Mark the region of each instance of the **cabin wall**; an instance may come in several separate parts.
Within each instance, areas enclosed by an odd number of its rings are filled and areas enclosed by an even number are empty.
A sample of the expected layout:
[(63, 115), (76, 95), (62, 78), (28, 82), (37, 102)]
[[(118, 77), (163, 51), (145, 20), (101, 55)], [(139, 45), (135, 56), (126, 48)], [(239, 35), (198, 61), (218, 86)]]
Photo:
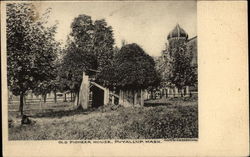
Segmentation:
[(142, 106), (144, 105), (145, 91), (143, 90), (120, 90), (119, 93), (119, 104), (120, 104), (125, 107), (134, 106)]

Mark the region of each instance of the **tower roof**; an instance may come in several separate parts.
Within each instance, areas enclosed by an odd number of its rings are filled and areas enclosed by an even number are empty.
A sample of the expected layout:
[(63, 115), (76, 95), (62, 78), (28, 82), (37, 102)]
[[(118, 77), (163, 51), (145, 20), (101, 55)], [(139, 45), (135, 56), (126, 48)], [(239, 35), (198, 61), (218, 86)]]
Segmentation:
[(167, 38), (168, 40), (172, 38), (183, 38), (188, 39), (188, 35), (185, 30), (180, 27), (178, 23), (173, 30), (168, 34)]

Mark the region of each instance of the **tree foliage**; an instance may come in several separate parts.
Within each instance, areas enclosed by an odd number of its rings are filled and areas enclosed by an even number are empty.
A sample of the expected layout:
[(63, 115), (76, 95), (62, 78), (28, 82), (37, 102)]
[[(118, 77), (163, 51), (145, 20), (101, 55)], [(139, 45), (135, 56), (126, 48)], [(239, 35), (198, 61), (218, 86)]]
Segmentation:
[(109, 65), (113, 58), (113, 49), (114, 41), (112, 27), (107, 25), (106, 21), (103, 19), (99, 20), (96, 20), (94, 23), (94, 45), (94, 51), (97, 58), (98, 66), (98, 70), (102, 70), (102, 68), (108, 65)]
[(78, 92), (81, 84), (83, 71), (85, 71), (88, 69), (96, 69), (96, 59), (93, 53), (86, 51), (83, 50), (85, 49), (77, 48), (76, 45), (72, 42), (67, 49), (67, 52), (63, 59), (60, 69), (60, 74), (59, 74), (61, 78), (60, 78), (63, 85), (62, 86), (64, 89), (61, 90), (69, 90), (73, 92)]
[(175, 41), (175, 43), (170, 47), (169, 52), (171, 54), (170, 65), (169, 71), (168, 80), (179, 89), (183, 89), (184, 86), (190, 86), (194, 85), (197, 81), (197, 70), (196, 68), (191, 66), (191, 61), (192, 57), (191, 53), (187, 51), (187, 44), (186, 46), (185, 42), (179, 41)]
[(90, 16), (84, 15), (80, 15), (74, 19), (71, 25), (71, 32), (66, 44), (65, 53), (62, 59), (59, 76), (60, 76), (60, 78), (62, 90), (69, 90), (74, 92), (78, 92), (79, 89), (81, 84), (83, 71), (87, 71), (85, 70), (91, 68), (96, 68), (96, 59), (93, 52), (93, 41), (92, 43), (93, 31), (94, 27)]
[(70, 90), (76, 92), (78, 92), (82, 79), (82, 73), (90, 69), (98, 70), (100, 71), (104, 69), (104, 67), (110, 66), (113, 55), (113, 48), (114, 42), (112, 30), (112, 27), (108, 26), (105, 20), (97, 20), (93, 22), (90, 16), (82, 14), (75, 18), (71, 25), (71, 31), (70, 35), (65, 51), (66, 52), (63, 58), (61, 66), (61, 81), (65, 90)]
[(82, 14), (84, 15), (80, 15), (74, 19), (71, 25), (71, 31), (70, 36), (71, 36), (76, 47), (81, 49), (84, 51), (88, 51), (88, 52), (92, 51), (93, 53), (93, 39), (92, 41), (93, 35), (93, 30), (94, 28), (92, 20), (90, 16), (86, 15)]
[(159, 82), (159, 76), (156, 71), (155, 68), (155, 64), (153, 58), (151, 57), (146, 53), (144, 51), (141, 47), (134, 43), (132, 44), (128, 44), (123, 46), (119, 52), (116, 55), (112, 64), (112, 66), (107, 67), (103, 73), (101, 73), (103, 83), (104, 82), (110, 86), (115, 86), (122, 89), (144, 89), (150, 86), (154, 86), (158, 84)]
[(26, 91), (34, 89), (42, 82), (51, 79), (52, 76), (50, 72), (53, 68), (53, 63), (56, 57), (56, 50), (58, 43), (54, 41), (54, 37), (56, 30), (56, 24), (50, 27), (46, 26), (49, 10), (41, 17), (34, 11), (34, 6), (30, 3), (14, 3), (10, 4), (7, 4), (7, 65), (8, 85), (10, 89), (14, 95), (20, 95), (20, 106), (23, 106), (22, 101), (24, 94), (25, 96)]

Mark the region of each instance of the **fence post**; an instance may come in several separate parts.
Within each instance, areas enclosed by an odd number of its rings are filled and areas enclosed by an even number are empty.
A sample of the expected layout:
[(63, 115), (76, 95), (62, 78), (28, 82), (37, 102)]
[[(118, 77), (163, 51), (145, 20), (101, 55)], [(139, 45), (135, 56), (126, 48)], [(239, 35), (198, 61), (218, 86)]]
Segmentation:
[(143, 106), (144, 106), (144, 98), (145, 90), (140, 89), (142, 90), (140, 92), (141, 96), (141, 100), (140, 105)]
[(107, 88), (105, 88), (104, 93), (104, 105), (107, 105), (109, 102), (109, 89)]
[(189, 90), (189, 86), (186, 86), (186, 95), (188, 95), (190, 91)]

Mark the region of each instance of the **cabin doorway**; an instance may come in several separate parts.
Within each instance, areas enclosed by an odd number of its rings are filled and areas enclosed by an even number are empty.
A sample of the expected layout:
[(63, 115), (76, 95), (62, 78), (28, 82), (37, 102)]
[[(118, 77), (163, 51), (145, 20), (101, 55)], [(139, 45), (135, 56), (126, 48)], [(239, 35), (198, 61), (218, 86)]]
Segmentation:
[(104, 105), (104, 90), (101, 89), (95, 86), (93, 86), (91, 87), (92, 97), (92, 107), (97, 108)]

